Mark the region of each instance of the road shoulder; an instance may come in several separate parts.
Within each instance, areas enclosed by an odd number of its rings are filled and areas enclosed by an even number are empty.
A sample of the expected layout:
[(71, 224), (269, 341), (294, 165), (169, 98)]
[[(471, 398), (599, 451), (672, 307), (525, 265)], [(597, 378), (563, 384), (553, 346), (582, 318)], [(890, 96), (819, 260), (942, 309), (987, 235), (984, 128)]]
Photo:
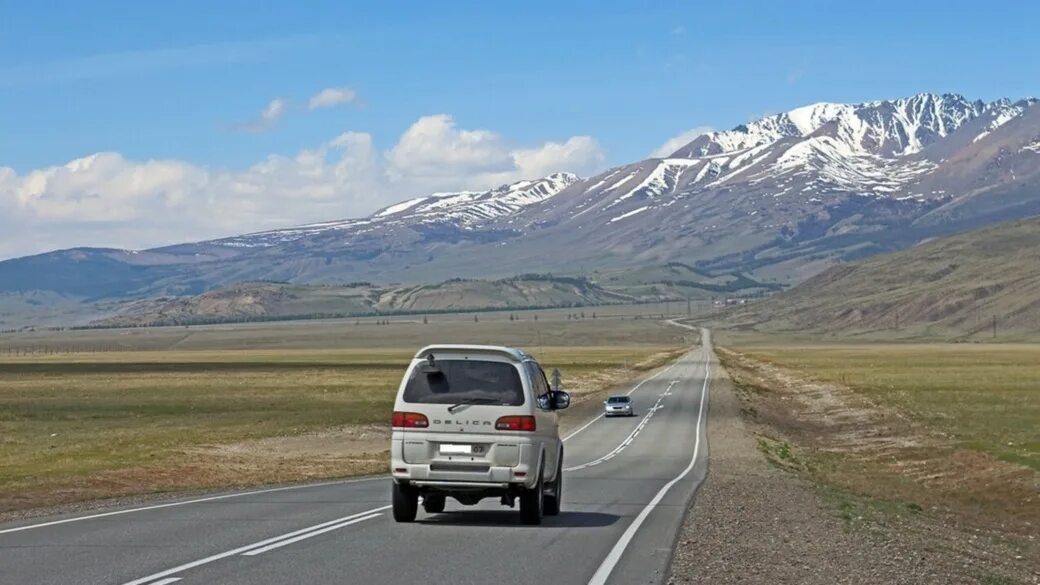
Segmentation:
[(771, 464), (757, 448), (755, 434), (742, 415), (742, 404), (726, 371), (719, 367), (712, 387), (708, 422), (709, 476), (699, 491), (683, 526), (672, 566), (670, 583), (755, 584), (797, 583), (801, 584), (876, 583), (906, 584), (975, 582), (940, 551), (928, 549), (926, 534), (910, 539), (864, 530), (851, 529), (836, 515), (834, 507), (814, 485)]

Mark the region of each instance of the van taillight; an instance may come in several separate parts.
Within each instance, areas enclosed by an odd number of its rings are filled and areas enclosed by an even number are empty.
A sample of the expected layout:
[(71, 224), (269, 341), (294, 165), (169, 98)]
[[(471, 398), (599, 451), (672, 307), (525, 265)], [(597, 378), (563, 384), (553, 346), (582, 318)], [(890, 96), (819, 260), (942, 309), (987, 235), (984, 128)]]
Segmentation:
[(392, 427), (397, 428), (428, 428), (429, 422), (425, 415), (418, 413), (394, 411), (392, 417)]
[(536, 424), (534, 416), (505, 416), (498, 419), (495, 424), (495, 428), (498, 430), (521, 431), (527, 431), (532, 432), (536, 430)]

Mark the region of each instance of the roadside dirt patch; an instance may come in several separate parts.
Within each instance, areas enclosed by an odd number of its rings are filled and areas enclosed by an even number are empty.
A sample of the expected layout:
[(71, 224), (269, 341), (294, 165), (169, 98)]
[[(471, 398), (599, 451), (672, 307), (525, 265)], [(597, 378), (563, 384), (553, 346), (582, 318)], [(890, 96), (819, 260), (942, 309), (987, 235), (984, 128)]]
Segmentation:
[(0, 520), (21, 518), (62, 510), (74, 510), (92, 507), (91, 500), (114, 500), (150, 494), (185, 493), (218, 489), (293, 483), (305, 481), (383, 473), (388, 468), (390, 427), (383, 425), (358, 425), (299, 435), (267, 438), (228, 444), (198, 447), (180, 452), (164, 463), (99, 473), (91, 477), (55, 485), (46, 491), (23, 490), (20, 494), (0, 499)]

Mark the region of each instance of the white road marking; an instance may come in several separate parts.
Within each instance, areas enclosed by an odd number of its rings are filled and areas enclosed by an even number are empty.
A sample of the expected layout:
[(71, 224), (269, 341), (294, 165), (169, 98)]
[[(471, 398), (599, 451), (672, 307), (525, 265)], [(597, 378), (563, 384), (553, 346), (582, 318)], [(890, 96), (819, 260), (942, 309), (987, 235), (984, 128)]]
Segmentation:
[(365, 516), (310, 532), (291, 538), (274, 543), (257, 549), (253, 549), (243, 553), (244, 556), (255, 556), (285, 546), (328, 532), (378, 517), (383, 514), (377, 513)]
[(138, 512), (208, 502), (231, 498), (291, 490), (341, 484), (345, 484), (386, 479), (385, 476), (348, 480), (341, 480), (309, 484), (257, 490), (207, 497), (185, 501), (174, 502), (101, 513), (29, 525), (0, 530), (0, 534), (11, 533), (92, 519), (121, 515)]
[(674, 485), (686, 477), (694, 468), (698, 458), (705, 399), (710, 379), (710, 372), (708, 346), (705, 343), (705, 373), (698, 411), (693, 455), (689, 464), (681, 473), (666, 484), (660, 490), (628, 527), (606, 557), (590, 580), (588, 585), (604, 585), (619, 561), (627, 547), (649, 515), (656, 507)]
[[(657, 378), (658, 377), (678, 365), (679, 361), (677, 360), (667, 367), (659, 371), (653, 375), (641, 381), (624, 394), (628, 397), (646, 383)], [(586, 429), (596, 422), (604, 417), (603, 412), (598, 415), (579, 428), (569, 434), (561, 440), (565, 442)]]
[(158, 579), (171, 576), (184, 571), (258, 548), (318, 530), (333, 525), (338, 524), (364, 516), (368, 516), (389, 509), (391, 505), (387, 505), (362, 512), (264, 540), (221, 553), (213, 555), (125, 583), (124, 585), (144, 585)]
[(149, 584), (150, 585), (168, 585), (181, 580), (181, 578), (175, 577), (171, 577)]
[[(664, 406), (661, 403), (665, 396), (670, 395), (666, 390), (666, 393), (661, 394), (653, 406), (649, 409), (644, 417), (637, 426), (620, 444), (607, 454), (595, 460), (580, 465), (564, 468), (564, 471), (574, 471), (583, 469), (597, 465), (606, 461), (614, 457), (626, 448), (646, 426), (654, 414)], [(674, 380), (668, 385), (668, 391), (678, 382)]]

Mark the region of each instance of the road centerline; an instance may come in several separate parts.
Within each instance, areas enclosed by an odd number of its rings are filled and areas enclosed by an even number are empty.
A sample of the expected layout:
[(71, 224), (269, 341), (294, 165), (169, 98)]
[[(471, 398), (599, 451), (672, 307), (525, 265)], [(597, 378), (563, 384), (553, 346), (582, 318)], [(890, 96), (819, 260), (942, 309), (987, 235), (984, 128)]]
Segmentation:
[(380, 512), (329, 526), (270, 544), (259, 548), (254, 548), (241, 554), (244, 556), (255, 556), (279, 548), (335, 530), (382, 516)]
[(376, 512), (382, 512), (392, 507), (388, 505), (351, 515), (267, 539), (210, 556), (155, 573), (123, 584), (124, 585), (142, 585), (149, 584), (158, 579), (175, 575), (184, 571), (214, 562), (258, 548), (273, 544), (331, 526), (365, 516), (380, 515)]
[(695, 467), (700, 449), (700, 440), (707, 393), (711, 377), (710, 360), (710, 338), (706, 330), (701, 334), (705, 341), (702, 345), (704, 353), (704, 363), (705, 369), (698, 410), (693, 453), (690, 462), (684, 470), (662, 487), (627, 528), (602, 562), (588, 583), (590, 585), (604, 585), (619, 562), (626, 549), (650, 514), (654, 511), (673, 486), (685, 478)]

